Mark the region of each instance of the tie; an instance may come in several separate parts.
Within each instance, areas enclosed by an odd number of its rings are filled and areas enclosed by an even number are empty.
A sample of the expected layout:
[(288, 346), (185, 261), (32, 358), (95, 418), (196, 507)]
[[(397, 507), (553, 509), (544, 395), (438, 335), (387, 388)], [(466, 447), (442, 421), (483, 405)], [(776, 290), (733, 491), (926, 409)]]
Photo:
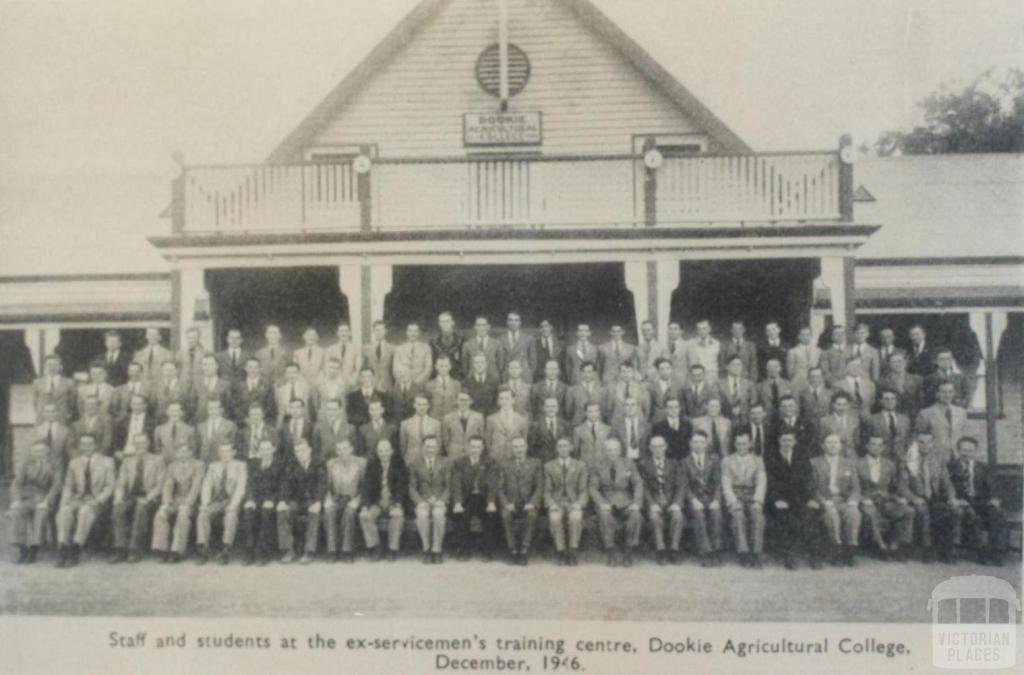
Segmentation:
[(630, 383), (628, 382), (626, 384), (625, 391), (625, 395), (626, 399), (631, 397), (631, 392)]
[(427, 461), (427, 465), (428, 473), (433, 474), (434, 467), (434, 463), (432, 459)]
[[(307, 360), (312, 363), (313, 354), (313, 350), (310, 346), (307, 352)], [(343, 351), (342, 352), (342, 357), (343, 355)], [(342, 349), (343, 350), (343, 346)]]
[(238, 351), (233, 349), (232, 352), (232, 364), (233, 368), (237, 368), (238, 364)]
[(590, 426), (591, 426), (591, 430), (593, 441), (596, 445), (597, 440), (596, 425), (597, 424), (592, 422)]
[(555, 422), (553, 419), (549, 419), (548, 422), (548, 429), (551, 436), (554, 437), (556, 432), (555, 431)]
[(47, 443), (51, 450), (53, 449), (53, 428), (54, 424), (52, 422), (48, 424), (48, 428), (46, 436)]
[(924, 484), (925, 499), (930, 500), (932, 493), (932, 488), (930, 478), (930, 467), (928, 461), (924, 461), (922, 464), (922, 477)]
[(132, 488), (131, 494), (135, 496), (140, 496), (144, 494), (144, 484), (143, 480), (144, 464), (142, 457), (140, 457), (135, 461), (134, 475), (132, 483), (133, 487)]
[(422, 442), (424, 435), (424, 416), (418, 416), (418, 423), (419, 437)]
[(568, 466), (567, 462), (563, 460), (562, 463), (562, 472), (563, 476), (562, 491), (563, 498), (567, 498), (568, 476)]
[(468, 433), (468, 417), (465, 415), (461, 415), (460, 418), (463, 431), (464, 434)]
[(967, 492), (969, 497), (973, 498), (975, 496), (974, 481), (974, 462), (970, 461), (968, 464), (968, 488)]
[(950, 429), (950, 434), (952, 434), (953, 419), (951, 407), (946, 405), (945, 412), (945, 416)]
[(860, 386), (859, 379), (854, 379), (854, 393), (855, 399), (859, 407), (862, 403), (862, 398)]
[(147, 372), (152, 372), (154, 361), (154, 354), (153, 347), (149, 347), (148, 361)]
[(548, 384), (548, 392), (551, 394), (555, 393), (556, 383), (553, 381), (549, 381)]
[(292, 422), (292, 431), (291, 429), (293, 441), (297, 441), (299, 436), (299, 423), (297, 419)]
[(762, 438), (760, 431), (760, 425), (754, 425), (754, 443), (755, 453), (760, 457), (763, 453), (763, 448), (761, 444)]
[(621, 346), (619, 342), (616, 342), (615, 347), (616, 358), (621, 359)]
[(773, 379), (771, 386), (771, 391), (772, 405), (773, 411), (778, 409), (779, 397), (779, 388), (777, 380)]
[(738, 381), (734, 378), (732, 378), (732, 392), (734, 401), (738, 401), (739, 397), (738, 392)]
[(656, 462), (656, 478), (658, 485), (659, 495), (664, 495), (664, 467), (663, 462)]
[(109, 352), (108, 353), (108, 363), (109, 365), (113, 365), (115, 360), (115, 355), (113, 351)]
[(551, 338), (547, 338), (545, 342), (546, 342), (546, 348), (549, 356), (553, 356), (554, 354), (553, 344)]
[(376, 358), (378, 362), (382, 359), (382, 342), (378, 342), (376, 346)]
[(296, 392), (295, 383), (293, 382), (290, 387), (290, 396), (289, 401), (293, 401), (297, 399)]
[(889, 413), (889, 430), (891, 439), (895, 442), (897, 435), (897, 428), (895, 415), (893, 413)]
[(221, 476), (220, 487), (220, 493), (225, 499), (228, 495), (227, 486), (227, 465), (224, 465)]
[(716, 452), (721, 453), (721, 445), (718, 433), (716, 424), (714, 418), (712, 418), (711, 423), (712, 449)]
[(698, 471), (703, 472), (704, 467), (703, 456), (702, 454), (696, 454), (695, 457)]
[(271, 367), (273, 368), (275, 360), (276, 360), (276, 352), (275, 348), (271, 347), (270, 351), (270, 355)]
[(92, 488), (91, 465), (92, 456), (86, 457), (84, 478), (85, 488), (85, 497), (92, 497)]
[(669, 350), (671, 355), (674, 355), (676, 351), (676, 346), (675, 341), (671, 341), (673, 342), (670, 342), (670, 350)]
[(48, 385), (47, 389), (49, 395), (53, 396), (55, 389), (55, 384), (54, 379), (56, 379), (52, 377), (48, 379)]
[(176, 422), (172, 422), (171, 427), (171, 435), (172, 447), (176, 441), (177, 433), (177, 426)]

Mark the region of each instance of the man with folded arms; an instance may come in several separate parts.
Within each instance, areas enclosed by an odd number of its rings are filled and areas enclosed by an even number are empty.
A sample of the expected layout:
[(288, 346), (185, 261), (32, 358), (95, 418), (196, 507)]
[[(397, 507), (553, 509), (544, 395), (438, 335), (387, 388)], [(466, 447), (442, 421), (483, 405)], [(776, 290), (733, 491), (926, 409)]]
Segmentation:
[(78, 455), (70, 461), (66, 471), (60, 507), (56, 518), (58, 543), (60, 550), (59, 567), (69, 567), (79, 563), (82, 548), (85, 544), (96, 520), (105, 514), (113, 495), (116, 476), (114, 460), (98, 453), (97, 441), (93, 436), (86, 434), (80, 437), (78, 443)]
[(374, 447), (374, 453), (368, 462), (361, 495), (362, 506), (359, 512), (359, 519), (368, 553), (373, 559), (383, 559), (385, 553), (380, 547), (378, 520), (382, 514), (388, 514), (388, 560), (396, 561), (404, 522), (404, 512), (402, 501), (408, 491), (408, 476), (406, 468), (400, 457), (395, 456), (394, 447), (391, 440), (382, 437)]
[[(361, 504), (360, 496), (367, 464), (366, 458), (354, 455), (353, 443), (348, 439), (338, 440), (335, 446), (335, 456), (328, 460), (326, 465), (327, 481), (327, 494), (324, 500), (324, 518), (326, 537), (327, 552), (338, 560), (342, 560), (348, 563), (354, 562), (353, 548), (358, 514)], [(338, 523), (340, 518), (341, 524), (341, 546), (339, 551), (338, 544)]]
[(454, 530), (457, 537), (457, 554), (460, 560), (468, 560), (472, 554), (470, 545), (471, 531), (471, 518), (478, 518), (482, 528), (481, 547), (485, 560), (491, 561), (498, 544), (499, 521), (497, 507), (497, 495), (499, 476), (497, 464), (493, 459), (483, 456), (484, 442), (482, 437), (476, 436), (469, 440), (468, 455), (453, 462), (451, 495)]
[(861, 514), (859, 508), (860, 496), (860, 484), (854, 460), (841, 456), (842, 440), (838, 434), (830, 433), (824, 437), (824, 455), (811, 460), (814, 491), (809, 507), (819, 511), (823, 519), (831, 547), (831, 564), (838, 565), (854, 566), (861, 522)]
[[(205, 466), (201, 461), (193, 457), (192, 446), (180, 443), (174, 450), (174, 458), (167, 468), (164, 480), (161, 504), (154, 519), (152, 549), (162, 555), (162, 562), (179, 563), (185, 552), (191, 527), (191, 521), (199, 497)], [(170, 522), (174, 520), (172, 541)]]
[(238, 529), (239, 513), (246, 492), (247, 474), (247, 466), (245, 462), (235, 459), (236, 449), (231, 442), (223, 442), (218, 449), (218, 461), (210, 463), (206, 472), (201, 489), (200, 504), (197, 517), (197, 546), (199, 555), (198, 564), (204, 564), (209, 559), (209, 542), (213, 520), (219, 518), (223, 520), (222, 548), (217, 557), (219, 563), (226, 566), (230, 560), (230, 551), (234, 545)]
[(417, 528), (419, 532), (426, 564), (439, 564), (443, 562), (443, 546), (446, 524), (446, 513), (451, 492), (452, 468), (449, 461), (439, 457), (439, 438), (435, 435), (430, 435), (423, 438), (421, 454), (409, 463), (409, 494), (415, 509)]
[(588, 501), (588, 469), (582, 461), (571, 458), (572, 444), (568, 437), (558, 439), (556, 444), (557, 458), (544, 464), (544, 502), (548, 511), (549, 525), (559, 557), (559, 566), (574, 566), (578, 564), (577, 555), (582, 532), (583, 511)]
[(544, 488), (543, 469), (539, 459), (527, 456), (527, 443), (525, 438), (519, 437), (512, 440), (512, 458), (501, 466), (498, 499), (512, 565), (528, 565), (528, 556), (540, 509)]
[(285, 465), (283, 478), (277, 504), (277, 519), (278, 547), (281, 554), (281, 562), (287, 564), (295, 559), (293, 531), (301, 514), (305, 516), (305, 543), (300, 563), (308, 564), (316, 551), (322, 503), (327, 491), (325, 467), (321, 458), (313, 455), (309, 442), (303, 439), (298, 441), (294, 449), (294, 454)]
[[(668, 444), (662, 436), (654, 435), (649, 442), (650, 455), (639, 462), (638, 469), (643, 482), (643, 490), (644, 500), (654, 537), (656, 552), (656, 560), (659, 565), (681, 562), (680, 547), (684, 522), (683, 507), (686, 497), (686, 480), (680, 464), (675, 460), (667, 457)], [(669, 531), (669, 547), (666, 553), (665, 535), (666, 523)]]
[(35, 562), (45, 526), (56, 505), (61, 488), (62, 465), (50, 455), (50, 450), (45, 441), (36, 441), (32, 446), (28, 457), (18, 466), (11, 487), (11, 498), (10, 511), (14, 526), (13, 544), (19, 548), (18, 564)]
[[(867, 454), (858, 460), (857, 464), (861, 493), (861, 509), (870, 529), (872, 538), (882, 559), (906, 560), (906, 552), (913, 539), (913, 529), (914, 510), (908, 503), (906, 498), (899, 495), (899, 471), (895, 463), (884, 454), (885, 444), (882, 434), (873, 433), (868, 437)], [(888, 528), (892, 531), (892, 542), (887, 544), (883, 535)]]
[(734, 438), (734, 453), (722, 459), (722, 491), (726, 507), (730, 514), (738, 557), (742, 566), (758, 569), (762, 567), (762, 557), (765, 521), (764, 516), (764, 502), (766, 494), (767, 480), (763, 458), (751, 453), (751, 437), (746, 431), (740, 431)]
[(149, 436), (141, 432), (134, 436), (132, 444), (126, 447), (115, 485), (113, 511), (113, 527), (115, 555), (111, 562), (118, 563), (126, 560), (133, 563), (138, 562), (148, 540), (155, 512), (160, 503), (167, 466), (159, 455), (150, 452)]

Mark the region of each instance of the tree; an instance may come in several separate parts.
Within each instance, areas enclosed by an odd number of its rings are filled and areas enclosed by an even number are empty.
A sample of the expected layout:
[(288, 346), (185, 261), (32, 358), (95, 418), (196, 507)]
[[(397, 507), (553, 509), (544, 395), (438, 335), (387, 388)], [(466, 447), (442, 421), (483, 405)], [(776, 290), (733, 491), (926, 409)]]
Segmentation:
[(876, 153), (881, 156), (897, 154), (993, 153), (1002, 152), (1024, 152), (1024, 72), (1016, 68), (1003, 71), (992, 67), (959, 92), (943, 90), (929, 95), (917, 105), (923, 110), (924, 124), (916, 126), (911, 131), (890, 131), (882, 134), (876, 143)]

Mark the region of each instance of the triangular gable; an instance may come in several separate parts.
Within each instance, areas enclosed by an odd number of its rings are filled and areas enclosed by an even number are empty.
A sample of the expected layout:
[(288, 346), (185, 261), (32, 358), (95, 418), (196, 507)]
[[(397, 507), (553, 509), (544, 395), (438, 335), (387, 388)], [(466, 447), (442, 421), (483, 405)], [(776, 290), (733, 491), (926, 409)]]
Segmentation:
[[(399, 23), (327, 96), (271, 154), (268, 163), (283, 163), (301, 161), (304, 148), (312, 143), (344, 106), (368, 85), (384, 65), (393, 60), (438, 13), (450, 4), (452, 0), (422, 0)], [(588, 0), (552, 0), (563, 5), (601, 40), (616, 51), (674, 105), (714, 140), (716, 149), (726, 152), (747, 153), (752, 151), (742, 140), (642, 48)]]

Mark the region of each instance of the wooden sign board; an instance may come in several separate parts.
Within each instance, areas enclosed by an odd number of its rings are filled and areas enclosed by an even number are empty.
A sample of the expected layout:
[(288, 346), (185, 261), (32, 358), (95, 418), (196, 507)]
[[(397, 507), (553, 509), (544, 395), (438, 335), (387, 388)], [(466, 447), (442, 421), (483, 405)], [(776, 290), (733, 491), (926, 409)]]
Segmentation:
[(468, 147), (482, 147), (540, 145), (542, 141), (542, 124), (540, 112), (517, 112), (513, 113), (465, 113), (463, 117), (464, 145)]

